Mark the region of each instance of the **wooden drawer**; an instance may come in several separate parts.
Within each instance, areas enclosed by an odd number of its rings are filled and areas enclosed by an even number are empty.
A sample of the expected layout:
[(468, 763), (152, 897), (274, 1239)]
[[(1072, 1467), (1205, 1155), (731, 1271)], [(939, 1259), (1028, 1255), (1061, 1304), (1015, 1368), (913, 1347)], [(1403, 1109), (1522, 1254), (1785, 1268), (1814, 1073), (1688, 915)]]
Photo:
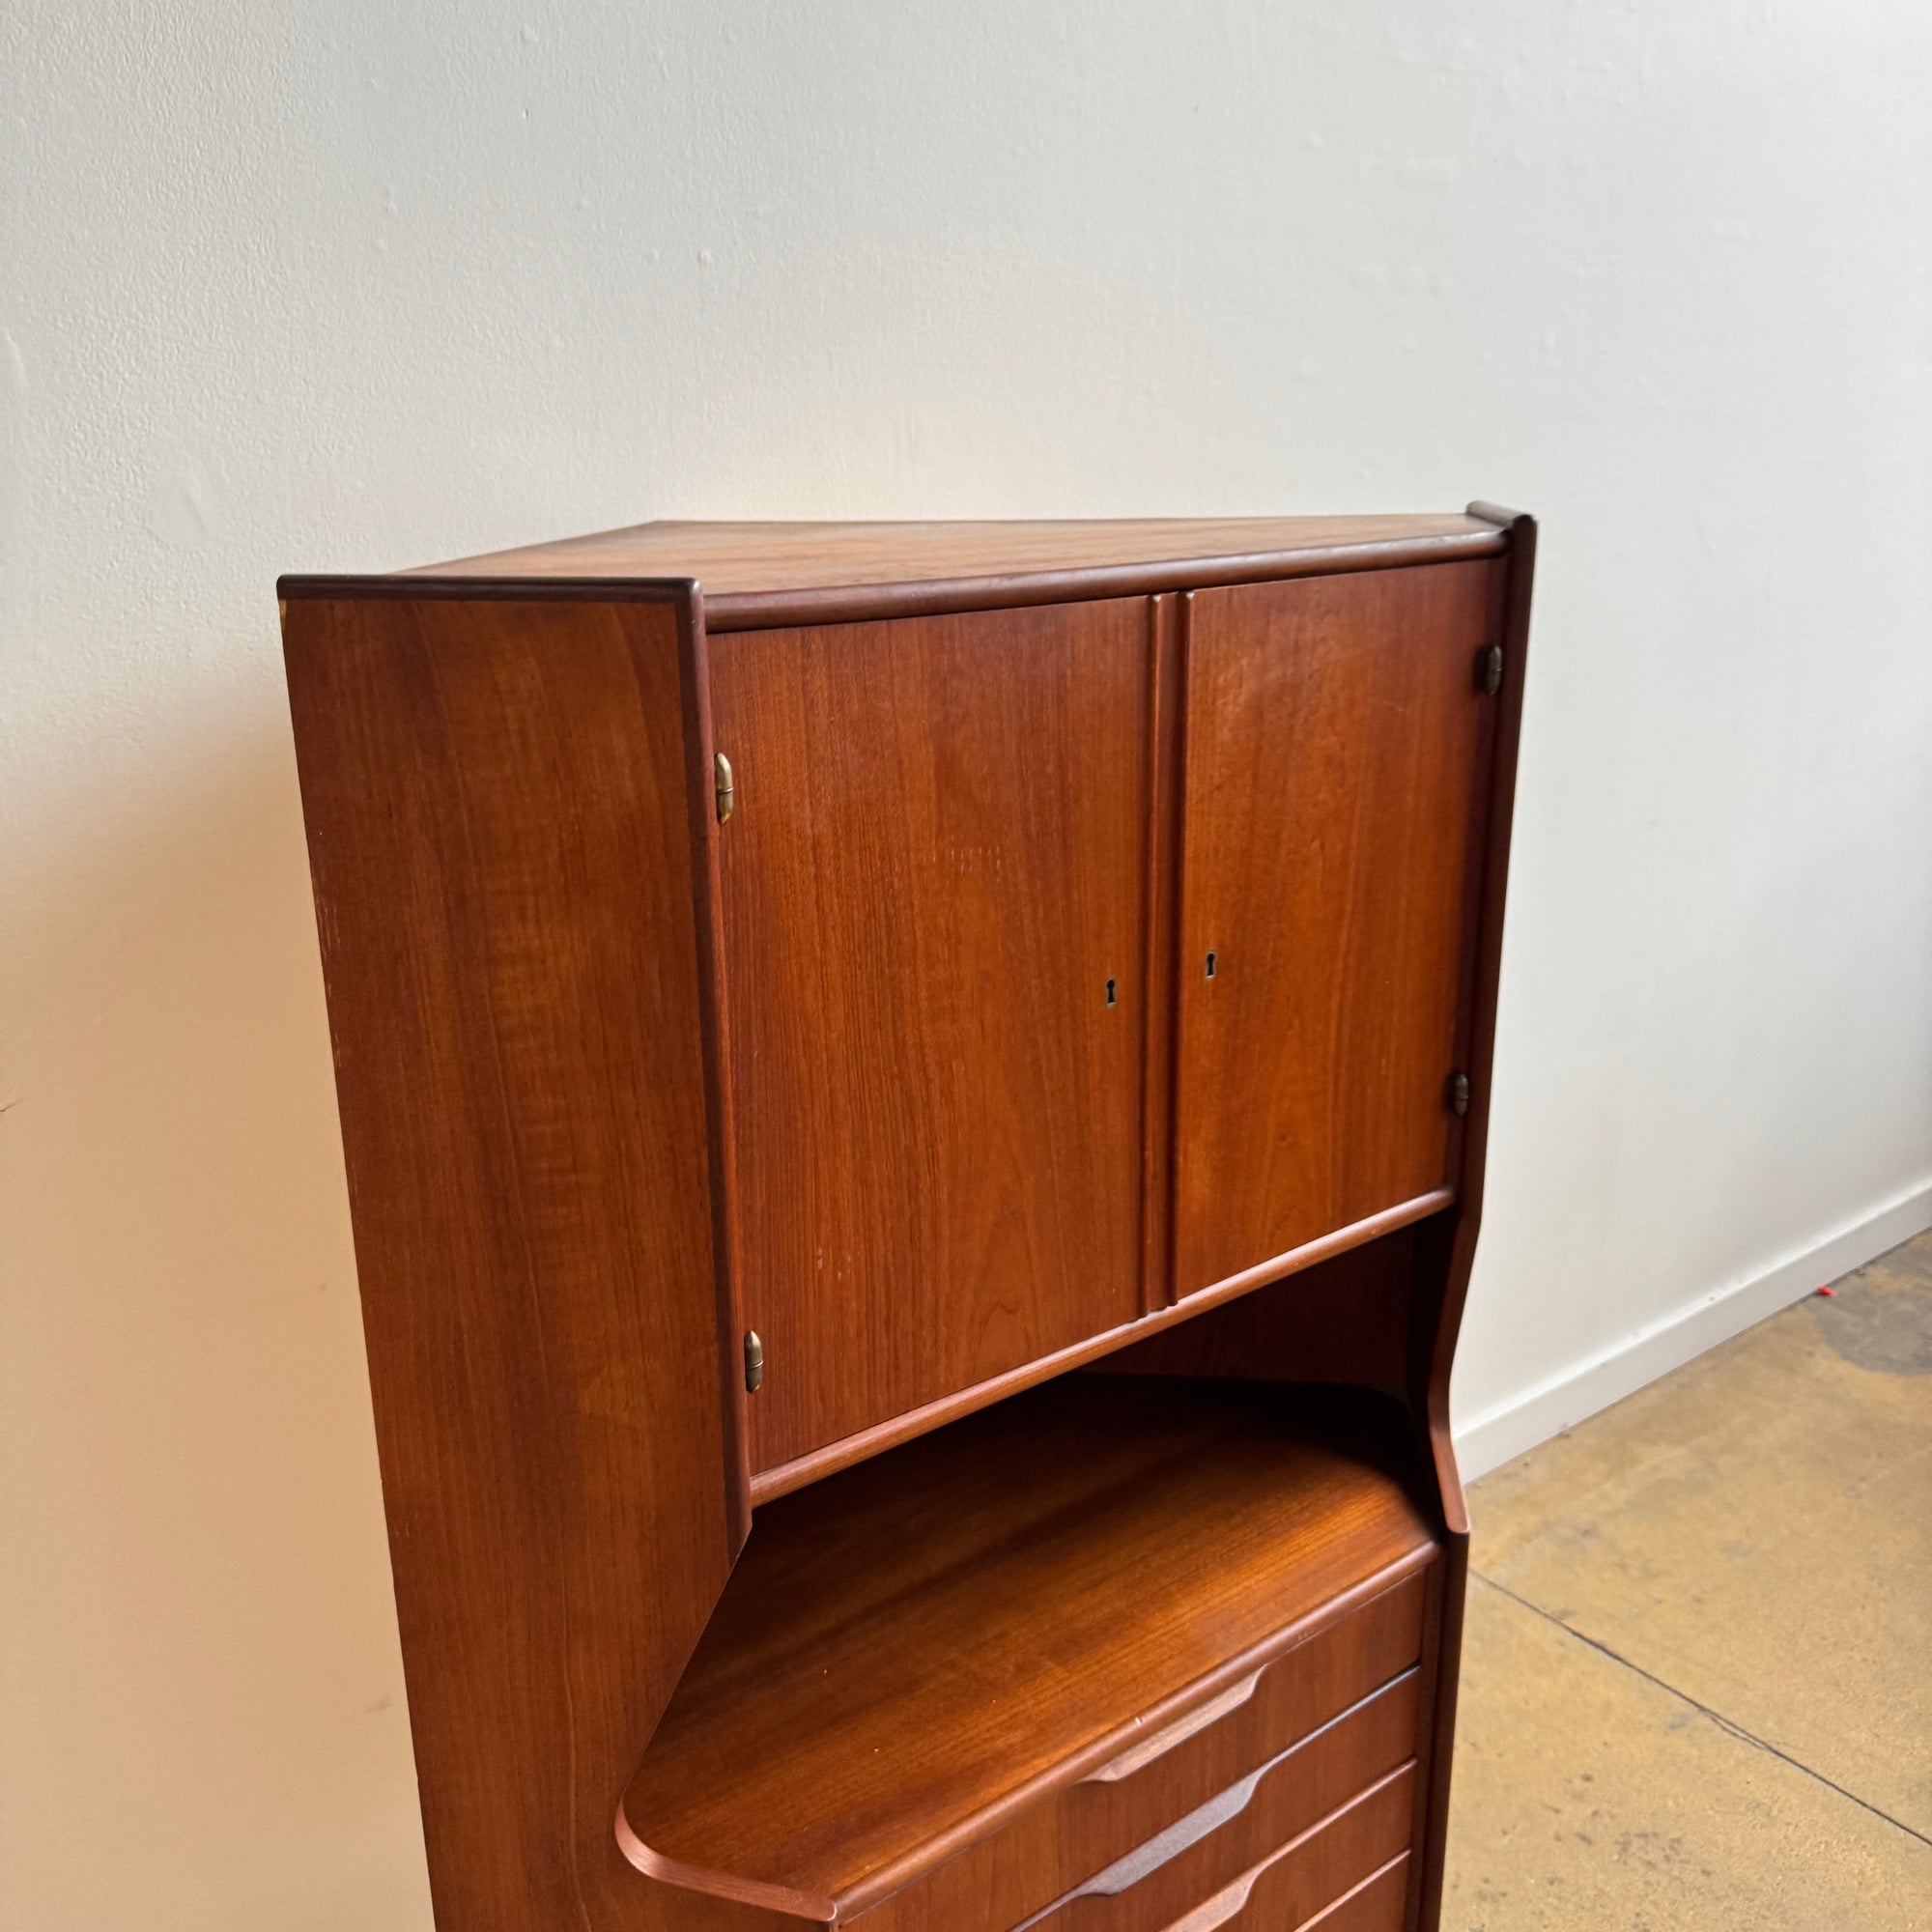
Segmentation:
[(1278, 1912), (1273, 1923), (1293, 1925), (1408, 1846), (1412, 1821), (1417, 1676), (1412, 1672), (1091, 1879), (1059, 1905), (1031, 1922), (1032, 1932), (1163, 1932), (1255, 1868), (1277, 1859), (1289, 1867), (1279, 1883), (1295, 1910)]
[[(1320, 1885), (1324, 1869), (1311, 1838), (1291, 1846), (1171, 1926), (1166, 1932), (1281, 1932), (1292, 1925), (1295, 1932), (1402, 1932), (1409, 1880), (1409, 1854), (1402, 1853), (1308, 1918), (1300, 1917), (1302, 1900)], [(1325, 1852), (1335, 1862), (1343, 1862), (1342, 1838), (1337, 1837)]]
[[(1432, 1584), (1434, 1545), (1413, 1501), (1391, 1473), (1407, 1443), (1406, 1417), (1378, 1404), (1345, 1443), (1324, 1439), (1276, 1392), (1158, 1378), (1069, 1377), (760, 1508), (752, 1539), (624, 1799), (625, 1828), (655, 1883), (884, 1932), (1002, 1932), (1042, 1910), (1416, 1665)], [(1284, 1830), (1221, 1875), (1222, 1885), (1283, 1842)], [(1369, 1782), (1367, 1769), (1302, 1822)], [(1406, 1737), (1380, 1769), (1417, 1749)]]
[[(1304, 1925), (1300, 1932), (1402, 1932), (1410, 1879), (1410, 1856), (1406, 1851)], [(1259, 1885), (1250, 1900), (1251, 1912), (1228, 1927), (1228, 1932), (1263, 1932), (1279, 1921), (1278, 1913), (1284, 1908), (1285, 1900), (1263, 1894)]]
[[(1277, 1760), (1303, 1767), (1285, 1774), (1285, 1789), (1317, 1762), (1326, 1766), (1348, 1740), (1373, 1737), (1390, 1764), (1414, 1750), (1413, 1681), (1420, 1645), (1425, 1578), (1417, 1576), (1386, 1592), (1339, 1624), (1289, 1651), (1248, 1678), (1128, 1748), (1084, 1778), (1046, 1795), (1009, 1824), (855, 1919), (866, 1932), (948, 1932), (1012, 1925), (1055, 1901)], [(1335, 1740), (1312, 1737), (1340, 1717)], [(1355, 1708), (1385, 1686), (1373, 1713)], [(1357, 1776), (1337, 1797), (1367, 1780)]]

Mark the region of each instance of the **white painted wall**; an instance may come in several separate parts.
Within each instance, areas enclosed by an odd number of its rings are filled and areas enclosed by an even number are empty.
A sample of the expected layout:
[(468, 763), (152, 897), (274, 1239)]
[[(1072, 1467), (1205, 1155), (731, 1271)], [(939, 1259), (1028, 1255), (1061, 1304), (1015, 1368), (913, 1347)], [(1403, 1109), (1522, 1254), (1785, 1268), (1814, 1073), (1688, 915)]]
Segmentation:
[(1071, 515), (1455, 507), (1478, 493), (1546, 518), (1499, 1053), (1492, 1200), (1457, 1398), (1477, 1459), (1493, 1459), (1932, 1213), (1932, 19), (1918, 0), (1537, 0), (983, 6), (625, 4), (11, 0), (0, 17), (0, 565), (5, 1214), (0, 1390), (0, 1920), (13, 1932), (423, 1932), (427, 1912), (271, 587), (283, 568), (374, 569), (655, 515)]

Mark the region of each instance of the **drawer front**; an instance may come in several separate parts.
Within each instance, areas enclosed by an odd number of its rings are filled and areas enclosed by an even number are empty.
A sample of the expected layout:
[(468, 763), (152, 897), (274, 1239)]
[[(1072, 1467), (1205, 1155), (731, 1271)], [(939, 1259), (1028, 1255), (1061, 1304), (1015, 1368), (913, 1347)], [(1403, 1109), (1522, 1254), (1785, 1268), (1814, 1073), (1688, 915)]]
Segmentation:
[(1104, 1871), (1032, 1923), (1035, 1932), (1163, 1932), (1258, 1866), (1293, 1856), (1293, 1879), (1285, 1878), (1295, 1909), (1275, 1921), (1294, 1925), (1408, 1846), (1412, 1829), (1416, 1674), (1412, 1674)]
[[(1420, 1654), (1426, 1572), (1395, 1586), (1341, 1623), (1289, 1651), (1243, 1682), (1122, 1753), (1084, 1779), (1042, 1798), (1003, 1830), (976, 1844), (853, 1920), (865, 1932), (961, 1932), (964, 1927), (1010, 1927), (1056, 1901), (1304, 1740), (1322, 1762), (1338, 1747), (1312, 1735), (1385, 1686), (1371, 1730), (1379, 1738), (1388, 1727), (1392, 1764), (1415, 1750), (1413, 1666)], [(1336, 1795), (1360, 1788), (1364, 1776)]]
[[(1305, 1922), (1304, 1932), (1401, 1932), (1404, 1923), (1409, 1882), (1409, 1855), (1405, 1852), (1313, 1919)], [(1280, 1907), (1257, 1895), (1255, 1916), (1243, 1919), (1229, 1932), (1266, 1932), (1266, 1928), (1279, 1923)]]
[[(1311, 1917), (1300, 1917), (1300, 1902), (1321, 1884), (1320, 1860), (1307, 1842), (1289, 1848), (1170, 1927), (1167, 1932), (1282, 1932), (1293, 1926), (1295, 1932), (1403, 1932), (1408, 1886), (1409, 1855), (1405, 1851)], [(1341, 1863), (1340, 1839), (1326, 1851)]]

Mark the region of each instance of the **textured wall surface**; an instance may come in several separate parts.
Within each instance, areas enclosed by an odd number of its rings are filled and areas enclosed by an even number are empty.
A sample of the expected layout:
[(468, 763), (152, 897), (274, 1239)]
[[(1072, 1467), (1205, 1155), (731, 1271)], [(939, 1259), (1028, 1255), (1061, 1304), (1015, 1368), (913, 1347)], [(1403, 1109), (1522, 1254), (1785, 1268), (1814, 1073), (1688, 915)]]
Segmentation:
[(1504, 990), (1490, 1219), (1473, 1296), (1458, 1412), (1489, 1435), (1742, 1284), (1799, 1281), (1816, 1250), (1922, 1204), (1932, 1163), (1932, 16), (1917, 0), (1410, 4), (1086, 1), (1045, 9), (828, 4), (10, 3), (0, 14), (0, 1920), (13, 1932), (425, 1932), (427, 1913), (319, 980), (271, 599), (278, 570), (382, 568), (651, 516), (1085, 515), (1458, 507), (1474, 494), (1537, 509), (1546, 528)]

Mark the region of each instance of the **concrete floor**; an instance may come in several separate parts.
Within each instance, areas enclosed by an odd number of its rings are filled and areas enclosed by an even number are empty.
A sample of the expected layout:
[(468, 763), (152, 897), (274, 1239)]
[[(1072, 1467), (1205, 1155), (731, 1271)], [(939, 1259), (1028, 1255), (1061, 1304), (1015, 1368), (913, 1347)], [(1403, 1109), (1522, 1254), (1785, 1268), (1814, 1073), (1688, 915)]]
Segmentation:
[(1475, 1484), (1470, 1494), (1474, 1532), (1443, 1932), (1877, 1932), (1932, 1927), (1932, 1233), (1845, 1278), (1833, 1298), (1811, 1297)]

